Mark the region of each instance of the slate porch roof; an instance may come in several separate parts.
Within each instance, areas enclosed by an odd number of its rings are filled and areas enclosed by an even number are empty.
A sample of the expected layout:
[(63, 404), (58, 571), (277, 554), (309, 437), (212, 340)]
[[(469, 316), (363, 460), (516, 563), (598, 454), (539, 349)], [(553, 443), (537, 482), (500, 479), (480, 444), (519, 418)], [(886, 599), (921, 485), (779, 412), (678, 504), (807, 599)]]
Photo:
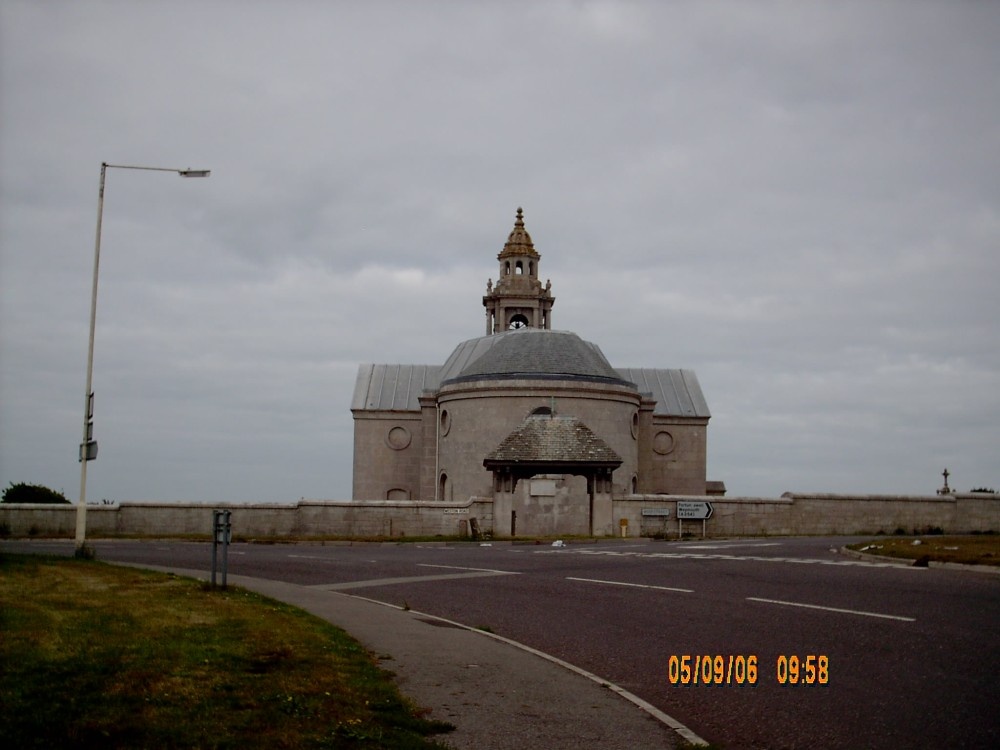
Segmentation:
[(622, 463), (622, 458), (585, 424), (576, 417), (559, 415), (530, 415), (493, 450), (483, 461), (487, 468), (500, 465), (535, 465), (584, 464), (615, 468)]

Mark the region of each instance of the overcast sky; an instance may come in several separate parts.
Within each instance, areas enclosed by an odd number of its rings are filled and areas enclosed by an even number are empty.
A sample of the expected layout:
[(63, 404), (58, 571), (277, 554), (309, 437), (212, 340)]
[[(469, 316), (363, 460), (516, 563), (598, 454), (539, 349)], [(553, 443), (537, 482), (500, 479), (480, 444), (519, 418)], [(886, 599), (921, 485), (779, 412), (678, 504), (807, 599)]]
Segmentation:
[(212, 169), (209, 180), (187, 180), (165, 172), (107, 171), (94, 376), (99, 459), (89, 465), (88, 500), (284, 501), (350, 498), (353, 443), (350, 403), (360, 362), (441, 364), (457, 343), (484, 333), (482, 298), (519, 205), (556, 299), (552, 325), (597, 343), (613, 365), (695, 369), (713, 415), (708, 430), (708, 479), (724, 480), (731, 496), (777, 496), (786, 491), (934, 494), (946, 466), (958, 490), (1000, 484), (1000, 3), (988, 2), (245, 2), (0, 1), (0, 483), (39, 482), (78, 498), (91, 279), (100, 163)]

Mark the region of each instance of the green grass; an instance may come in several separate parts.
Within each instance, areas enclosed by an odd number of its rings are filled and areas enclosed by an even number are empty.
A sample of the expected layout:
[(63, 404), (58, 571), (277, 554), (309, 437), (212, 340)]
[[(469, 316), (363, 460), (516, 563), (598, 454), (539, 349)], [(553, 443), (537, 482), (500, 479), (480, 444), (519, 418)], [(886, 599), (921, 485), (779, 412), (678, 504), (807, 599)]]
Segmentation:
[[(926, 561), (1000, 566), (1000, 535), (990, 534), (955, 535), (950, 536), (930, 534), (919, 536), (881, 536), (865, 542), (849, 545), (851, 549), (871, 554), (903, 559), (920, 560), (926, 557)], [(914, 544), (918, 539), (921, 544)]]
[(387, 673), (377, 667), (371, 655), (345, 633), (311, 614), (240, 589), (213, 590), (194, 580), (83, 560), (0, 554), (0, 746), (14, 748), (441, 748), (427, 737), (453, 728), (445, 723), (426, 721), (399, 694)]

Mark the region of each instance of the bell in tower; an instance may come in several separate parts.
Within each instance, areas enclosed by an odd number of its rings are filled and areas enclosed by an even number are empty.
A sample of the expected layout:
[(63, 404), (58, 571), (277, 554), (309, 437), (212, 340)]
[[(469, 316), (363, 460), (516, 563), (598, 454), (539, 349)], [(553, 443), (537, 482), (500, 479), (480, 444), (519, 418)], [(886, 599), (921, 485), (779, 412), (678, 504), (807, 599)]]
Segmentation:
[(502, 250), (497, 257), (500, 265), (498, 282), (494, 286), (491, 279), (487, 285), (487, 293), (483, 298), (487, 321), (487, 335), (525, 327), (551, 329), (551, 310), (554, 303), (550, 281), (543, 287), (538, 278), (540, 255), (534, 248), (531, 238), (524, 226), (523, 211), (518, 207), (515, 223)]

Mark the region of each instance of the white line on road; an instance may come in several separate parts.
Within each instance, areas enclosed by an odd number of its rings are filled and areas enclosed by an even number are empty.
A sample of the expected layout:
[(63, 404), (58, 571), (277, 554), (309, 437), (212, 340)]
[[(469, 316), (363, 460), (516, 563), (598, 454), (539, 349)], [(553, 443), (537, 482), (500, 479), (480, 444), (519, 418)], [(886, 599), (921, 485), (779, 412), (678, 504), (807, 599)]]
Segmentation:
[(773, 542), (769, 543), (745, 543), (723, 544), (683, 544), (680, 548), (685, 550), (696, 549), (726, 549), (738, 547), (761, 547), (780, 546), (779, 542)]
[(566, 580), (614, 585), (639, 588), (660, 590), (687, 593), (693, 593), (693, 590), (688, 589), (650, 585), (626, 582), (612, 581), (596, 579), (568, 577)]
[(747, 597), (747, 600), (752, 601), (820, 610), (840, 613), (844, 613), (878, 618), (889, 619), (907, 622), (916, 622), (915, 618), (871, 612), (837, 608), (809, 604), (752, 597)]
[(447, 569), (471, 571), (483, 572), (487, 573), (503, 575), (512, 574), (521, 574), (517, 572), (471, 567), (454, 566), (433, 564), (416, 564), (420, 567), (442, 568)]
[(578, 554), (596, 556), (645, 558), (654, 559), (683, 559), (704, 560), (753, 561), (778, 563), (813, 564), (832, 566), (844, 566), (886, 568), (914, 571), (925, 571), (929, 568), (914, 567), (912, 563), (900, 562), (871, 562), (859, 560), (841, 560), (809, 558), (768, 557), (749, 555), (736, 555), (674, 552), (647, 553), (630, 551), (598, 550), (592, 548), (576, 550), (568, 549), (536, 551), (532, 554)]
[(308, 586), (312, 588), (333, 591), (339, 591), (360, 588), (376, 587), (394, 585), (458, 580), (507, 575), (517, 575), (517, 573), (498, 571), (483, 572), (475, 571), (459, 573), (434, 575), (398, 577), (362, 580), (330, 584), (319, 584)]

